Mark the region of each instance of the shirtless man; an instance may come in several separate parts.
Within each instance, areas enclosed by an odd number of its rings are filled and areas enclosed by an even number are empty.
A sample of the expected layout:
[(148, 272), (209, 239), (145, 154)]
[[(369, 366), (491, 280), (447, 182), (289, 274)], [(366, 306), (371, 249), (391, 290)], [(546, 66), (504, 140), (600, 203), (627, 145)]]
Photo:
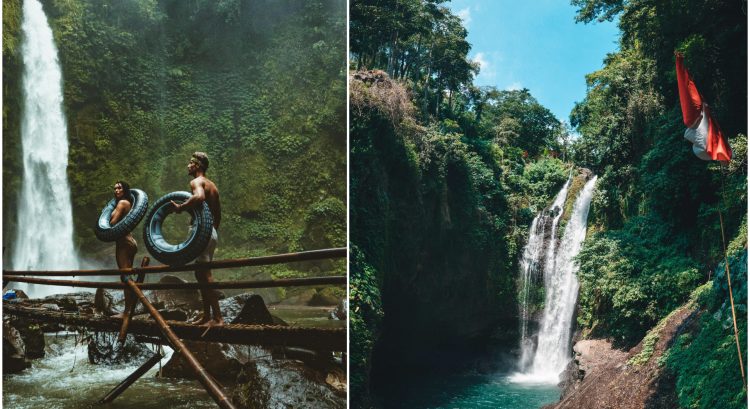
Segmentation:
[[(185, 209), (191, 209), (201, 205), (205, 201), (210, 209), (213, 220), (212, 235), (206, 250), (195, 260), (199, 263), (212, 261), (218, 239), (218, 233), (221, 217), (221, 209), (218, 190), (215, 184), (205, 176), (210, 162), (205, 152), (194, 152), (187, 166), (188, 174), (193, 178), (190, 183), (192, 194), (190, 198), (181, 204), (172, 202), (178, 214)], [(203, 315), (194, 323), (211, 327), (224, 325), (224, 321), (221, 315), (217, 295), (213, 289), (201, 289), (203, 305)], [(197, 282), (204, 283), (213, 283), (211, 269), (197, 269), (195, 274)]]
[[(113, 226), (124, 218), (128, 214), (132, 207), (130, 200), (130, 188), (127, 182), (119, 181), (114, 184), (114, 194), (116, 205), (110, 217), (110, 225)], [(132, 268), (135, 255), (137, 251), (137, 243), (130, 232), (116, 241), (116, 261), (119, 269), (128, 268)], [(124, 312), (113, 316), (117, 318), (127, 319), (130, 311), (136, 300), (135, 295), (129, 289), (125, 289), (125, 307)], [(121, 281), (126, 282), (128, 277), (121, 274)], [(121, 341), (124, 341), (124, 334), (121, 334)]]

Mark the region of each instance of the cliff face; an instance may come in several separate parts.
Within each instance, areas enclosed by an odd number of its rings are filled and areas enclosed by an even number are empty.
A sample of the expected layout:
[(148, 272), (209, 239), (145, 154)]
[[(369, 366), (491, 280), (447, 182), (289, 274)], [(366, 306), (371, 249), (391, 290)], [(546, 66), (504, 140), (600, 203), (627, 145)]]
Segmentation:
[(685, 332), (697, 316), (697, 309), (693, 306), (683, 306), (668, 317), (652, 334), (651, 338), (647, 337), (635, 347), (626, 352), (613, 348), (610, 342), (602, 339), (584, 340), (580, 341), (574, 346), (575, 358), (564, 375), (563, 385), (564, 389), (561, 401), (557, 404), (545, 406), (545, 409), (560, 409), (569, 408), (592, 409), (597, 408), (639, 409), (676, 408), (676, 396), (674, 375), (662, 365), (666, 352), (680, 334)]
[[(103, 205), (111, 198), (111, 187), (115, 180), (124, 180), (148, 193), (152, 201), (171, 191), (187, 189), (189, 180), (185, 167), (192, 151), (205, 151), (210, 157), (208, 175), (220, 188), (223, 212), (221, 258), (343, 246), (346, 228), (346, 1), (235, 1), (225, 4), (209, 1), (184, 2), (164, 1), (111, 3), (87, 0), (41, 1), (53, 32), (63, 75), (64, 107), (69, 138), (68, 179), (71, 185), (75, 243), (83, 257), (112, 263), (111, 245), (97, 241), (91, 228)], [(6, 238), (16, 235), (16, 210), (22, 175), (20, 120), (22, 64), (20, 42), (21, 1), (3, 1), (3, 156), (3, 233)], [(335, 263), (340, 272), (345, 268), (343, 261)]]
[[(458, 136), (417, 126), (412, 119), (406, 90), (382, 75), (359, 73), (352, 81), (351, 160), (351, 241), (362, 253), (380, 289), (383, 317), (371, 356), (376, 375), (396, 366), (402, 369), (445, 366), (452, 357), (485, 343), (492, 330), (505, 320), (507, 328), (516, 328), (513, 275), (506, 268), (508, 252), (504, 239), (506, 200), (498, 181), (499, 168)], [(359, 280), (360, 269), (352, 268), (352, 281)], [(356, 298), (352, 310), (356, 314)]]
[[(678, 408), (745, 408), (747, 399), (739, 364), (725, 270), (722, 262), (714, 272), (715, 279), (695, 289), (688, 302), (672, 311), (647, 333), (637, 345), (628, 351), (616, 350), (609, 341), (602, 339), (580, 340), (574, 347), (575, 357), (564, 374), (562, 385), (564, 389), (561, 401), (544, 409), (587, 408), (616, 408), (635, 409)], [(747, 251), (741, 250), (730, 254), (729, 260), (740, 345), (746, 345), (747, 339), (746, 301), (747, 297)], [(743, 366), (747, 367), (747, 356), (743, 350)], [(741, 237), (732, 244), (746, 241)]]

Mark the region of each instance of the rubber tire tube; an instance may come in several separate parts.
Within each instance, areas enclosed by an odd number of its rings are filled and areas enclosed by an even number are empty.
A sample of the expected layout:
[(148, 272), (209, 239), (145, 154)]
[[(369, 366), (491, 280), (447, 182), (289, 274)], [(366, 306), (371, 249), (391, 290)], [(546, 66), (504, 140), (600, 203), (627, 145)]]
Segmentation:
[(163, 238), (162, 226), (166, 217), (175, 212), (174, 206), (170, 202), (183, 203), (193, 194), (185, 191), (178, 191), (167, 194), (156, 201), (148, 213), (143, 231), (144, 242), (149, 253), (157, 260), (164, 264), (178, 266), (186, 264), (196, 259), (206, 248), (212, 236), (213, 224), (213, 218), (207, 203), (203, 202), (200, 206), (185, 211), (190, 213), (193, 219), (194, 227), (197, 223), (197, 228), (192, 229), (187, 239), (179, 244), (170, 244)]
[(111, 216), (116, 206), (116, 200), (113, 199), (109, 201), (102, 211), (95, 229), (95, 234), (98, 239), (107, 242), (115, 241), (123, 237), (134, 230), (138, 223), (142, 220), (148, 209), (148, 195), (143, 191), (139, 189), (130, 189), (132, 204), (131, 210), (117, 223), (113, 226), (110, 225)]

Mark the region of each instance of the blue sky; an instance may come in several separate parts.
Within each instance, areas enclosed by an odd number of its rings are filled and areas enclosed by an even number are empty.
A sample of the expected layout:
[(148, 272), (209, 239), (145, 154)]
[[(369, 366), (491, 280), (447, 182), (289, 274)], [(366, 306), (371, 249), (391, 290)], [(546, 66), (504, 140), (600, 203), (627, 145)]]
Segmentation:
[(472, 60), (480, 62), (482, 69), (474, 83), (481, 86), (490, 85), (503, 90), (528, 88), (534, 97), (560, 120), (567, 121), (575, 102), (583, 100), (586, 90), (585, 75), (603, 67), (603, 60), (606, 55), (617, 50), (618, 31), (615, 22), (577, 24), (574, 19), (576, 9), (566, 0), (532, 0), (524, 1), (502, 0), (454, 0), (446, 4), (463, 19), (472, 48), (469, 55)]

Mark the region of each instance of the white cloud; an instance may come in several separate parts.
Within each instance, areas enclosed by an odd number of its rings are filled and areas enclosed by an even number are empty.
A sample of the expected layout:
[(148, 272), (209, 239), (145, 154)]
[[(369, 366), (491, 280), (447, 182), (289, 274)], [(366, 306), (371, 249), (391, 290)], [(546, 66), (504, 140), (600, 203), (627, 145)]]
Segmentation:
[(479, 75), (477, 77), (478, 83), (481, 83), (481, 85), (489, 85), (495, 80), (496, 76), (495, 62), (497, 56), (492, 53), (489, 55), (483, 52), (479, 52), (470, 60), (473, 62), (478, 64), (480, 69)]
[(456, 13), (458, 17), (462, 20), (465, 27), (469, 27), (468, 26), (471, 21), (471, 12), (469, 7), (460, 10)]
[(523, 89), (523, 85), (520, 82), (516, 81), (507, 86), (505, 90), (508, 91), (514, 91)]
[(480, 70), (483, 71), (488, 68), (489, 68), (489, 63), (484, 53), (480, 52), (473, 57), (472, 61), (479, 64)]

